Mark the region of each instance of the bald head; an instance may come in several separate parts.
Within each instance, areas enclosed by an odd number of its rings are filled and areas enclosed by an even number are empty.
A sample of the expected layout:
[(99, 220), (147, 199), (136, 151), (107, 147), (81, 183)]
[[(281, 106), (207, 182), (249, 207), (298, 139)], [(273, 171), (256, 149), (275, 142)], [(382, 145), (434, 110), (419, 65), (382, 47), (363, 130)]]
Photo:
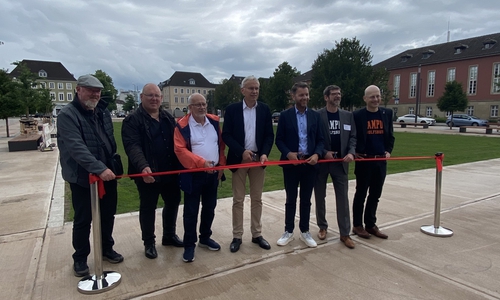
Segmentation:
[(367, 110), (372, 112), (376, 112), (377, 111), (381, 101), (381, 95), (380, 90), (377, 86), (373, 85), (369, 85), (365, 90), (365, 94), (363, 98), (364, 102), (365, 100)]

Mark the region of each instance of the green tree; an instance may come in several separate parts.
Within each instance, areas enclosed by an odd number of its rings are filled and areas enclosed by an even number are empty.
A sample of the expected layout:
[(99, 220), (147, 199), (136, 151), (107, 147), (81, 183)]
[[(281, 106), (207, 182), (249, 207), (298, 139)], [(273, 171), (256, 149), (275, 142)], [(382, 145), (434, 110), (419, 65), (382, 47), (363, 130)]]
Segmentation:
[(269, 82), (265, 90), (265, 95), (266, 101), (270, 107), (271, 111), (281, 111), (287, 108), (289, 104), (290, 99), (289, 91), (294, 83), (292, 79), (300, 75), (300, 71), (290, 65), (285, 61), (278, 66), (275, 70), (272, 77), (270, 77)]
[(19, 69), (19, 74), (13, 82), (14, 88), (13, 96), (20, 105), (27, 118), (31, 112), (32, 113), (39, 112), (46, 113), (52, 109), (52, 103), (49, 90), (44, 88), (38, 88), (37, 80), (40, 79), (38, 75), (30, 71), (28, 67), (24, 64), (19, 62), (14, 63)]
[(207, 112), (211, 113), (212, 114), (216, 114), (215, 103), (215, 95), (214, 90), (209, 90), (206, 97), (207, 105)]
[(215, 109), (221, 109), (223, 112), (229, 104), (237, 102), (241, 100), (242, 96), (241, 89), (237, 83), (227, 79), (223, 79), (221, 84), (216, 87), (215, 92)]
[(326, 86), (334, 84), (342, 88), (342, 98), (341, 107), (351, 110), (355, 107), (362, 106), (364, 91), (367, 86), (374, 83), (373, 70), (371, 65), (372, 59), (370, 48), (363, 45), (356, 38), (350, 39), (342, 38), (340, 42), (335, 41), (335, 47), (329, 50), (325, 49), (323, 53), (319, 54), (312, 67), (313, 74), (311, 88), (311, 106), (319, 107), (324, 106), (323, 90)]
[(125, 99), (125, 103), (123, 106), (123, 110), (127, 112), (129, 112), (133, 110), (136, 106), (136, 104), (134, 96), (130, 94), (128, 94)]
[(116, 102), (117, 91), (113, 84), (113, 81), (111, 77), (105, 72), (101, 70), (96, 70), (95, 74), (92, 75), (98, 78), (103, 85), (104, 87), (102, 91), (101, 92), (101, 98), (107, 102), (109, 103), (107, 108), (111, 111), (117, 109)]
[(6, 123), (6, 131), (7, 137), (10, 137), (9, 128), (8, 118), (18, 116), (24, 112), (21, 106), (14, 96), (14, 85), (10, 76), (8, 75), (7, 70), (0, 69), (0, 119), (5, 119)]
[(268, 99), (266, 99), (266, 96), (268, 92), (269, 88), (269, 79), (263, 78), (259, 78), (258, 80), (260, 84), (259, 92), (259, 96), (258, 101), (264, 102), (265, 103), (269, 103)]
[(463, 88), (462, 84), (456, 81), (452, 81), (446, 83), (444, 92), (442, 96), (438, 99), (437, 106), (440, 110), (440, 111), (444, 111), (451, 112), (451, 116), (452, 122), (450, 122), (450, 129), (452, 128), (453, 118), (453, 112), (458, 111), (463, 111), (467, 108), (468, 104), (468, 99), (466, 94)]
[(381, 91), (382, 102), (384, 105), (385, 108), (389, 102), (393, 97), (393, 92), (391, 88), (390, 90), (388, 83), (390, 74), (389, 70), (388, 72), (385, 68), (376, 68), (378, 69), (373, 69), (372, 79), (372, 84), (377, 85)]

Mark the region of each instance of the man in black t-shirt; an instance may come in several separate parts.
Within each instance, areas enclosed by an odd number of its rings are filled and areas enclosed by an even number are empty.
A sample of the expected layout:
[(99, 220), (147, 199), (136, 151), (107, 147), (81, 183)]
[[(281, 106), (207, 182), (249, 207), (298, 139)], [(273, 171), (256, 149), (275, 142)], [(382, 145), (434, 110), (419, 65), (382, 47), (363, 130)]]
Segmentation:
[[(374, 85), (370, 85), (365, 90), (365, 94), (363, 98), (367, 107), (358, 110), (353, 113), (357, 130), (357, 135), (356, 158), (360, 159), (367, 158), (389, 158), (393, 149), (395, 139), (393, 133), (392, 110), (380, 107), (381, 98), (380, 89)], [(363, 238), (369, 238), (371, 234), (387, 240), (388, 236), (380, 231), (376, 225), (376, 212), (381, 194), (386, 175), (387, 165), (387, 160), (377, 160), (375, 161), (356, 161), (355, 165), (356, 185), (356, 192), (353, 201), (353, 232)], [(369, 188), (369, 194), (366, 198), (366, 196)]]

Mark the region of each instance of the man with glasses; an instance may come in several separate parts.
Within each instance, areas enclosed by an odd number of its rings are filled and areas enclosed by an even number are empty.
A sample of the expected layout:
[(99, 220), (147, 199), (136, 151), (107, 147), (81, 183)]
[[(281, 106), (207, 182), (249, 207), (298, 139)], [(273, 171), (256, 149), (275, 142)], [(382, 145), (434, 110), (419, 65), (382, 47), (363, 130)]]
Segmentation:
[(348, 174), (349, 162), (354, 161), (356, 142), (356, 129), (354, 119), (352, 113), (344, 110), (340, 109), (341, 95), (341, 88), (335, 85), (330, 85), (324, 89), (324, 99), (327, 105), (318, 111), (321, 119), (321, 125), (323, 126), (324, 144), (323, 157), (326, 159), (342, 159), (342, 162), (323, 163), (319, 164), (319, 168), (314, 188), (316, 215), (316, 220), (319, 228), (318, 239), (323, 240), (326, 238), (328, 225), (326, 218), (326, 190), (328, 175), (330, 175), (334, 184), (337, 217), (337, 221), (340, 233), (340, 240), (349, 248), (353, 249), (355, 246), (349, 235), (351, 226), (350, 219), (348, 193)]
[[(244, 97), (242, 101), (229, 105), (226, 109), (224, 120), (222, 136), (229, 149), (227, 161), (229, 165), (258, 161), (262, 163), (268, 161), (268, 156), (272, 148), (274, 134), (270, 109), (265, 103), (257, 102), (260, 84), (257, 78), (253, 76), (248, 76), (241, 81), (241, 91)], [(234, 253), (238, 251), (242, 242), (243, 228), (243, 212), (246, 189), (246, 178), (249, 177), (251, 210), (251, 219), (250, 226), (252, 237), (252, 242), (267, 250), (271, 248), (270, 244), (262, 237), (262, 225), (261, 221), (262, 209), (262, 193), (265, 176), (265, 171), (264, 167), (230, 169), (233, 173), (232, 178), (233, 202), (232, 211), (233, 239), (230, 245), (230, 251)]]
[[(151, 82), (144, 86), (140, 96), (141, 102), (136, 110), (124, 119), (122, 127), (122, 138), (124, 147), (128, 157), (128, 174), (135, 174), (140, 173), (144, 174), (177, 170), (181, 167), (174, 151), (174, 144), (173, 140), (175, 124), (173, 116), (161, 107), (162, 100), (159, 87)], [(160, 194), (165, 204), (162, 210), (162, 222), (163, 228), (162, 245), (169, 245), (177, 247), (183, 247), (183, 243), (176, 233), (176, 223), (181, 196), (178, 184), (178, 174), (171, 175), (135, 177), (134, 180), (138, 190), (140, 200), (139, 219), (145, 251), (145, 256), (153, 260), (158, 256), (155, 244), (155, 218), (158, 199)]]
[[(207, 102), (203, 95), (196, 93), (188, 97), (189, 113), (179, 121), (175, 129), (175, 153), (185, 169), (208, 168), (226, 164), (226, 158), (224, 153), (225, 145), (222, 141), (218, 115), (207, 114)], [(207, 170), (180, 174), (180, 185), (184, 193), (184, 211), (183, 215), (184, 225), (184, 248), (183, 261), (188, 263), (194, 261), (195, 246), (197, 241), (197, 225), (200, 201), (202, 205), (199, 230), (199, 241), (198, 246), (214, 251), (220, 250), (220, 245), (211, 238), (212, 232), (211, 228), (215, 214), (215, 209), (217, 202), (217, 189), (219, 180), (224, 180), (223, 171)]]
[(74, 210), (74, 217), (72, 237), (72, 242), (74, 250), (73, 257), (74, 262), (73, 269), (75, 276), (80, 277), (90, 274), (86, 259), (90, 253), (90, 231), (92, 219), (90, 186), (89, 185), (89, 173), (96, 174), (103, 180), (106, 193), (100, 201), (101, 234), (103, 258), (112, 263), (119, 263), (124, 260), (123, 256), (113, 250), (114, 241), (112, 235), (117, 204), (117, 182), (114, 174), (109, 167), (111, 158), (107, 153), (116, 153), (116, 143), (114, 138), (112, 121), (110, 113), (107, 109), (107, 103), (100, 98), (103, 85), (97, 78), (91, 75), (83, 75), (78, 78), (75, 97), (72, 102), (62, 108), (58, 116), (57, 129), (57, 136), (63, 179), (70, 184), (72, 203)]

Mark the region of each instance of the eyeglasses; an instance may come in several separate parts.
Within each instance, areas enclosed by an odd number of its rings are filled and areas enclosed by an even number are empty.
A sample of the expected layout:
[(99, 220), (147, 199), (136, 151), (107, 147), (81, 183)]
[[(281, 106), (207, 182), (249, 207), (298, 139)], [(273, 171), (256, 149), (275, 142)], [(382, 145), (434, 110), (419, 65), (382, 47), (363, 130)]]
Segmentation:
[(157, 94), (145, 94), (143, 95), (149, 98), (161, 98), (161, 95)]
[(207, 106), (207, 103), (197, 103), (193, 104), (189, 104), (193, 106), (194, 106), (198, 108), (203, 108)]

